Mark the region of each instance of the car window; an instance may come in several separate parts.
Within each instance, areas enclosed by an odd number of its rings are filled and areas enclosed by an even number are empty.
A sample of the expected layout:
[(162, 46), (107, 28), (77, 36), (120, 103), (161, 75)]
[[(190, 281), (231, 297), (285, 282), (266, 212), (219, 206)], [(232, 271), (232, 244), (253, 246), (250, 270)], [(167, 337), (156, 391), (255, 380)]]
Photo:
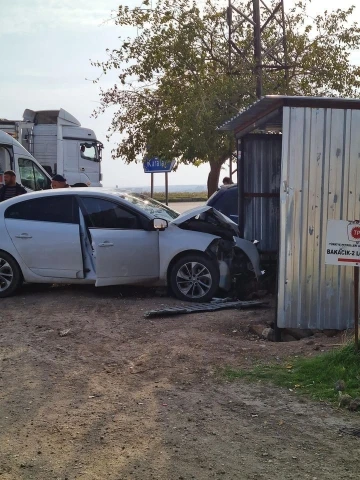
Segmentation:
[(44, 173), (32, 160), (28, 159), (19, 158), (18, 162), (21, 182), (23, 186), (30, 189), (35, 191), (42, 190), (50, 188), (50, 180)]
[(79, 219), (78, 205), (73, 196), (69, 195), (57, 196), (45, 196), (40, 198), (25, 200), (10, 206), (5, 210), (5, 218), (48, 222), (63, 223), (78, 223)]
[(84, 216), (86, 224), (88, 228), (101, 228), (124, 229), (142, 229), (140, 220), (136, 214), (125, 209), (119, 205), (110, 201), (99, 198), (91, 197), (81, 197), (81, 202), (84, 208)]

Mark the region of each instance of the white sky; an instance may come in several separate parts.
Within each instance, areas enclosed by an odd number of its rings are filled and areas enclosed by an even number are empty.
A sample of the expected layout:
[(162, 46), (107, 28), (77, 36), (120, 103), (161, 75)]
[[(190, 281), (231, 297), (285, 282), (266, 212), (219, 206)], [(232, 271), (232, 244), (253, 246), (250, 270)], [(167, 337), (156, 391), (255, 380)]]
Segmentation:
[[(126, 187), (148, 185), (150, 181), (149, 175), (143, 173), (142, 164), (126, 166), (120, 159), (112, 160), (109, 155), (114, 143), (106, 142), (105, 137), (111, 117), (111, 111), (95, 119), (89, 118), (99, 99), (99, 86), (86, 79), (94, 79), (99, 72), (90, 65), (90, 59), (101, 60), (106, 58), (105, 49), (116, 47), (119, 36), (127, 36), (128, 32), (119, 29), (110, 22), (105, 22), (121, 2), (113, 0), (0, 0), (0, 59), (1, 63), (0, 78), (0, 118), (21, 119), (25, 108), (37, 110), (63, 108), (75, 116), (84, 127), (92, 128), (96, 133), (97, 137), (105, 143), (103, 166), (104, 185), (111, 186), (117, 185)], [(169, 175), (169, 185), (206, 184), (208, 167), (205, 165), (200, 167), (180, 166), (177, 172)], [(313, 14), (340, 7), (346, 8), (359, 0), (313, 0), (309, 13)], [(115, 75), (101, 77), (101, 87), (105, 88), (115, 83)], [(124, 5), (139, 6), (142, 0), (123, 0)], [(156, 185), (163, 185), (163, 175), (155, 175)], [(360, 21), (360, 6), (353, 19)], [(285, 0), (285, 9), (293, 4), (293, 0)], [(360, 58), (358, 52), (354, 52), (354, 59)]]

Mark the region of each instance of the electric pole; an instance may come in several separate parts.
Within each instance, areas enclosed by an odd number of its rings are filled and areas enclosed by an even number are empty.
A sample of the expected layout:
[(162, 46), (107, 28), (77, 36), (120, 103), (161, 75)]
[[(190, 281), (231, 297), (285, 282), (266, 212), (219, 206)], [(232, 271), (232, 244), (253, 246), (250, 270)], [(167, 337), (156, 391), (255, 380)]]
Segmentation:
[[(288, 57), (286, 39), (286, 30), (284, 8), (284, 0), (280, 0), (270, 4), (269, 0), (251, 0), (247, 5), (241, 5), (241, 0), (229, 0), (227, 11), (228, 37), (228, 71), (230, 75), (237, 75), (235, 66), (242, 62), (248, 63), (253, 72), (256, 86), (255, 90), (257, 100), (263, 96), (263, 77), (269, 78), (272, 72), (284, 71), (285, 91), (288, 87)], [(239, 38), (246, 38), (249, 26), (252, 26), (252, 41), (247, 43), (243, 41), (239, 45)]]

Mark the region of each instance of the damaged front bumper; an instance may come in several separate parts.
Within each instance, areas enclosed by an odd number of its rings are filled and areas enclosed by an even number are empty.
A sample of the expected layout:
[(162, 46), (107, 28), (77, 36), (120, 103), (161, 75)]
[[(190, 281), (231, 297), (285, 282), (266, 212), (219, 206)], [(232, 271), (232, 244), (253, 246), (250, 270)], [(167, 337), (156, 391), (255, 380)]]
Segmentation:
[(263, 272), (260, 267), (260, 256), (257, 248), (254, 243), (243, 239), (238, 237), (234, 237), (234, 240), (236, 247), (243, 251), (248, 257), (252, 265), (255, 274), (257, 279), (263, 274)]
[(229, 291), (234, 283), (236, 277), (240, 276), (245, 279), (249, 277), (249, 273), (252, 276), (252, 280), (259, 280), (260, 276), (264, 273), (261, 269), (260, 264), (260, 258), (258, 250), (254, 243), (234, 236), (233, 238), (233, 242), (221, 241), (215, 242), (216, 246), (216, 251), (214, 251), (214, 244), (211, 249), (214, 254), (215, 252), (218, 263), (220, 275), (219, 286), (222, 290)]

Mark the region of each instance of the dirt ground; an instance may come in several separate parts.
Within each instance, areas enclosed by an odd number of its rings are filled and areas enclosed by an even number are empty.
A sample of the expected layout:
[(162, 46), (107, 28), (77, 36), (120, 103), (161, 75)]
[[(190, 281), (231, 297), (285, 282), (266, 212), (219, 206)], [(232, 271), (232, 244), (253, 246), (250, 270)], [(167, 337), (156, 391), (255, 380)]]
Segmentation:
[(272, 321), (273, 310), (228, 311), (155, 319), (144, 319), (145, 310), (180, 303), (172, 299), (155, 296), (153, 291), (60, 286), (53, 287), (27, 286), (16, 297), (0, 300), (0, 480), (75, 480), (134, 480), (280, 479), (358, 479), (360, 439), (338, 432), (344, 426), (360, 426), (359, 416), (306, 400), (293, 393), (263, 384), (250, 384), (242, 380), (229, 383), (219, 372), (225, 366), (251, 366), (259, 360), (280, 361), (290, 355), (312, 355), (331, 348), (340, 338), (318, 337), (312, 342), (307, 339), (297, 342), (276, 344), (260, 340), (248, 333), (249, 324)]

